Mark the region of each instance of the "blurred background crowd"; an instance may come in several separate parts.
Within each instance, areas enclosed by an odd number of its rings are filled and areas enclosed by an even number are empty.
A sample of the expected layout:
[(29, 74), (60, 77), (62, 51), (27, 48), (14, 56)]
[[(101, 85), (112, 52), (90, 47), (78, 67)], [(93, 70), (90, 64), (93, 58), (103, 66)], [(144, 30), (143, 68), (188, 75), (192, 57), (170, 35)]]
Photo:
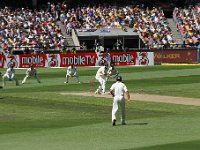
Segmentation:
[(38, 51), (45, 53), (45, 50), (53, 49), (62, 52), (69, 46), (65, 35), (72, 36), (72, 29), (80, 29), (80, 30), (120, 28), (125, 31), (129, 28), (133, 28), (135, 32), (137, 32), (141, 40), (147, 48), (160, 48), (167, 45), (173, 46), (177, 44), (177, 42), (173, 34), (174, 31), (170, 28), (167, 18), (172, 18), (176, 26), (176, 30), (180, 33), (183, 45), (187, 47), (194, 46), (198, 46), (200, 42), (200, 3), (197, 1), (185, 1), (180, 4), (178, 0), (164, 1), (150, 1), (152, 2), (146, 1), (107, 1), (107, 3), (93, 0), (88, 3), (83, 3), (83, 1), (40, 1), (33, 0), (28, 2), (25, 0), (21, 0), (14, 3), (11, 1), (2, 1), (0, 8), (0, 52), (6, 53), (10, 53), (14, 51), (21, 50), (26, 53), (31, 49), (35, 53)]

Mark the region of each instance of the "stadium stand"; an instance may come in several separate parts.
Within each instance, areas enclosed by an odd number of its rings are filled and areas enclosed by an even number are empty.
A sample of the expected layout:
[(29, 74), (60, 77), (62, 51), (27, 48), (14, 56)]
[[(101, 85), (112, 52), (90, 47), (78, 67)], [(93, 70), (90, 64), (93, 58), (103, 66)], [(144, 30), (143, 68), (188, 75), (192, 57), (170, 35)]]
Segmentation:
[(190, 5), (187, 9), (187, 7), (182, 8), (178, 8), (176, 7), (173, 12), (173, 17), (174, 19), (177, 24), (177, 29), (181, 32), (183, 39), (183, 43), (187, 46), (196, 46), (199, 44), (200, 36), (200, 3), (194, 6)]
[[(68, 9), (66, 13), (62, 12), (60, 18), (62, 22), (66, 25), (67, 34), (71, 34), (72, 29), (81, 29), (78, 31), (83, 31), (84, 36), (89, 36), (89, 31), (92, 36), (92, 32), (96, 32), (97, 29), (103, 29), (99, 31), (105, 32), (109, 32), (111, 28), (112, 29), (116, 29), (118, 31), (117, 29), (121, 29), (128, 34), (128, 28), (133, 28), (132, 34), (134, 35), (137, 33), (142, 40), (145, 45), (149, 48), (159, 48), (164, 45), (173, 44), (175, 41), (172, 34), (167, 22), (166, 18), (162, 9), (153, 7), (152, 9), (146, 8), (142, 5), (141, 6), (137, 5), (136, 7), (130, 6), (118, 7), (114, 6), (110, 6), (106, 7), (107, 6), (98, 5), (100, 6), (96, 6), (90, 7), (91, 6), (76, 8), (78, 9)], [(118, 36), (123, 36), (123, 34), (118, 34)], [(110, 32), (110, 36), (111, 36), (113, 32)], [(100, 37), (102, 35), (98, 32)]]
[[(15, 9), (7, 7), (1, 8), (0, 13), (0, 18), (1, 22), (0, 27), (0, 39), (1, 51), (8, 53), (11, 53), (17, 51), (21, 51), (24, 53), (36, 53), (40, 52), (45, 53), (55, 51), (59, 53), (77, 47), (77, 51), (83, 47), (89, 49), (93, 48), (96, 40), (98, 40), (101, 45), (111, 49), (115, 50), (118, 44), (122, 44), (121, 49), (130, 48), (150, 48), (148, 49), (174, 48), (177, 43), (174, 37), (167, 18), (166, 17), (164, 11), (161, 7), (145, 7), (150, 4), (145, 1), (143, 5), (138, 5), (138, 1), (133, 2), (125, 1), (124, 4), (115, 2), (111, 5), (107, 3), (101, 4), (91, 1), (91, 5), (87, 4), (79, 5), (80, 1), (75, 7), (74, 3), (68, 1), (50, 2), (46, 1), (46, 5), (43, 5), (42, 9), (29, 9), (28, 7), (24, 8), (20, 7)], [(183, 44), (187, 46), (197, 46), (199, 43), (199, 19), (199, 4), (194, 5), (184, 9), (176, 7), (173, 12), (173, 18), (177, 25), (177, 31), (180, 31), (183, 38)], [(170, 1), (170, 7), (159, 1), (155, 1), (155, 3), (160, 5), (165, 6), (165, 10), (175, 5), (175, 1)], [(169, 17), (168, 12), (167, 15)]]
[(43, 11), (34, 11), (30, 9), (23, 9), (25, 8), (17, 9), (13, 10), (7, 7), (4, 7), (6, 8), (0, 10), (0, 18), (1, 22), (0, 27), (0, 40), (1, 48), (7, 53), (11, 53), (11, 49), (13, 51), (20, 51), (18, 50), (26, 51), (26, 49), (30, 50), (36, 52), (42, 49), (43, 51), (51, 49), (56, 50), (60, 50), (60, 48), (66, 46), (64, 42), (64, 38), (61, 33), (61, 31), (59, 27), (56, 23), (56, 19), (51, 15), (53, 14)]

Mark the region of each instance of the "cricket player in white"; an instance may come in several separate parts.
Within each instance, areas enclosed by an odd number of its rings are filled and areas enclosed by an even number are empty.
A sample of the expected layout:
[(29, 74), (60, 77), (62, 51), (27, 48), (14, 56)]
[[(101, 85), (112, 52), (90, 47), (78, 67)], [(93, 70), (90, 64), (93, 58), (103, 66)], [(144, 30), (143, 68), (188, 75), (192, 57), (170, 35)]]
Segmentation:
[(107, 75), (107, 80), (110, 78), (114, 79), (115, 78), (119, 75), (119, 73), (117, 69), (115, 68), (114, 64), (111, 64), (111, 66), (108, 70)]
[(96, 80), (98, 80), (100, 84), (98, 88), (95, 93), (98, 94), (105, 94), (106, 86), (107, 73), (108, 67), (106, 64), (105, 66), (101, 66), (98, 70), (96, 74)]
[(116, 124), (116, 114), (120, 105), (121, 109), (121, 123), (122, 125), (126, 125), (125, 120), (125, 95), (124, 95), (125, 93), (128, 99), (129, 102), (130, 100), (130, 95), (126, 86), (123, 82), (122, 84), (122, 78), (121, 76), (117, 76), (116, 79), (116, 83), (113, 84), (110, 89), (110, 92), (114, 98), (113, 100), (112, 117), (112, 125), (115, 126)]
[(3, 75), (2, 80), (2, 86), (4, 87), (6, 84), (6, 79), (8, 79), (10, 81), (15, 80), (17, 87), (19, 84), (18, 80), (15, 74), (15, 71), (13, 66), (12, 66), (7, 69), (5, 74)]
[(32, 77), (36, 78), (38, 83), (41, 83), (39, 77), (38, 79), (37, 71), (32, 64), (31, 67), (27, 69), (26, 74), (26, 75), (23, 80), (22, 83), (23, 85), (25, 83), (28, 77)]
[(76, 77), (77, 78), (77, 82), (80, 83), (80, 82), (77, 69), (76, 66), (72, 65), (67, 68), (66, 77), (66, 81), (63, 83), (68, 83), (69, 81), (69, 77)]

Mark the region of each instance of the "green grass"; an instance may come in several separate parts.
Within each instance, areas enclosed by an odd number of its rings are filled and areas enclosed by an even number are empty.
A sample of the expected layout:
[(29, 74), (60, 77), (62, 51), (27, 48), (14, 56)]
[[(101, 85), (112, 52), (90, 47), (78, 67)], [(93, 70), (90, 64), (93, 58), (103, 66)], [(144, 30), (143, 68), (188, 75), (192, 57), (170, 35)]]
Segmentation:
[[(77, 84), (75, 78), (70, 79), (70, 83), (67, 85), (63, 84), (65, 77), (65, 73), (66, 69), (37, 69), (42, 82), (39, 85), (36, 80), (31, 78), (27, 80), (26, 84), (17, 87), (14, 82), (7, 82), (7, 86), (0, 90), (0, 150), (61, 150), (65, 149), (76, 150), (136, 150), (192, 150), (200, 149), (200, 107), (196, 106), (189, 106), (170, 104), (133, 101), (133, 102), (127, 105), (126, 113), (127, 115), (127, 126), (121, 126), (118, 118), (117, 127), (111, 127), (111, 118), (112, 98), (101, 98), (61, 95), (60, 92), (72, 92), (76, 91), (83, 92), (89, 92), (90, 88), (90, 81), (94, 80), (96, 88), (98, 84), (94, 78), (97, 68), (87, 67), (79, 67), (79, 73), (82, 84)], [(133, 92), (175, 96), (196, 98), (200, 100), (200, 68), (196, 66), (154, 66), (152, 67), (118, 67), (118, 69), (128, 87), (129, 91)], [(23, 80), (25, 70), (15, 70), (19, 81)], [(108, 89), (115, 80), (110, 80), (107, 85)], [(2, 68), (1, 72), (6, 72)]]
[[(184, 149), (193, 150), (197, 150), (200, 146), (200, 140), (198, 141), (189, 141), (177, 143), (167, 144), (160, 145), (154, 146), (152, 146), (148, 148), (138, 148), (134, 150), (180, 150)], [(133, 150), (131, 149), (126, 149), (129, 150)]]

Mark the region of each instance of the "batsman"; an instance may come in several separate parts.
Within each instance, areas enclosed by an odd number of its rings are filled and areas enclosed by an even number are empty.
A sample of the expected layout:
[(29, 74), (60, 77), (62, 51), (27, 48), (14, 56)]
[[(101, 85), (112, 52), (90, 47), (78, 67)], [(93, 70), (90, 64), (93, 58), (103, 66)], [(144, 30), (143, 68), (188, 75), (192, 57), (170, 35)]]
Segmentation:
[(107, 79), (106, 81), (107, 75), (108, 67), (106, 64), (105, 66), (101, 66), (98, 70), (95, 77), (97, 81), (98, 79), (99, 83), (99, 86), (95, 92), (95, 94), (105, 94), (106, 86)]

